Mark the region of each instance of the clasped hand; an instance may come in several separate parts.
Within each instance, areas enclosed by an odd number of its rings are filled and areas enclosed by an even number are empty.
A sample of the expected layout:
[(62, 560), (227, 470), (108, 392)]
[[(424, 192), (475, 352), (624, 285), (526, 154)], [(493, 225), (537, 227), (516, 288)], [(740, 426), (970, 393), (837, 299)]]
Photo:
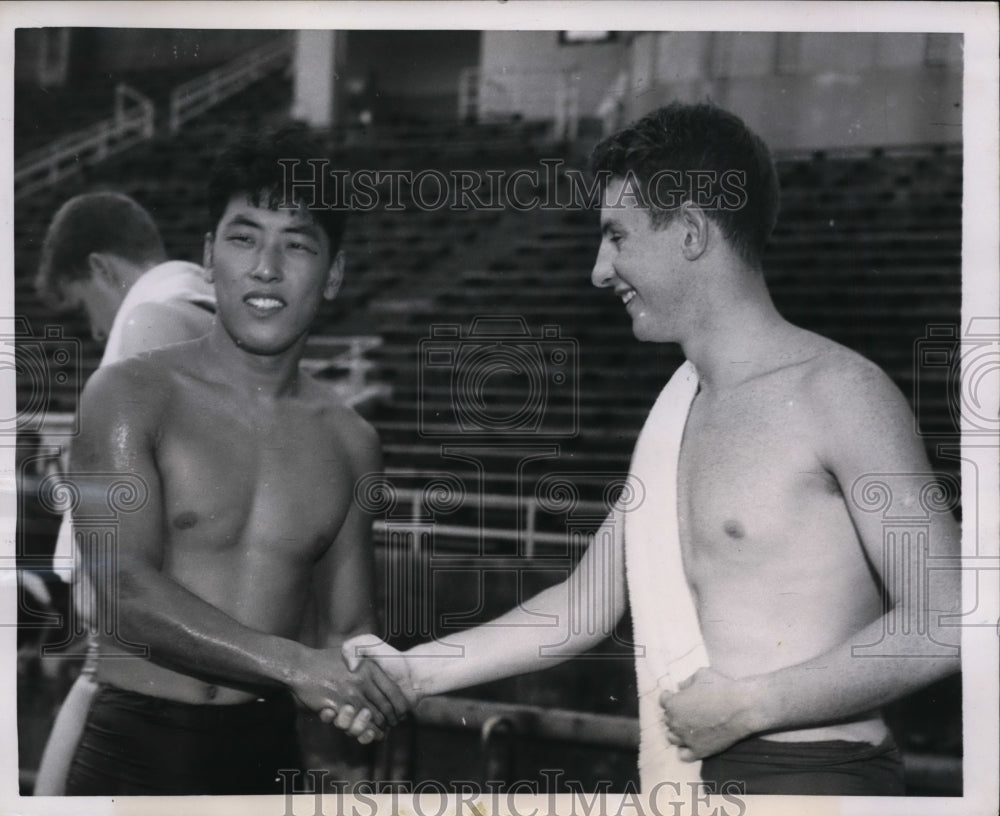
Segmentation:
[(747, 724), (749, 708), (744, 685), (709, 668), (702, 668), (680, 684), (676, 692), (664, 691), (659, 698), (668, 741), (677, 746), (682, 760), (691, 762), (718, 753), (750, 735), (751, 731)]
[(413, 688), (406, 662), (401, 653), (374, 635), (360, 635), (344, 642), (340, 650), (343, 661), (349, 671), (348, 684), (358, 692), (344, 694), (341, 701), (329, 699), (319, 709), (320, 720), (334, 725), (365, 744), (382, 739), (386, 725), (395, 725), (404, 714), (416, 704), (418, 696)]
[[(411, 706), (411, 702), (400, 688), (399, 684), (374, 660), (361, 661), (351, 657), (357, 651), (348, 644), (358, 643), (357, 637), (338, 648), (309, 649), (296, 666), (291, 688), (298, 699), (309, 709), (318, 713), (324, 723), (333, 724), (365, 744), (384, 737), (384, 731), (388, 726), (395, 725)], [(363, 643), (371, 643), (374, 638), (365, 638)]]

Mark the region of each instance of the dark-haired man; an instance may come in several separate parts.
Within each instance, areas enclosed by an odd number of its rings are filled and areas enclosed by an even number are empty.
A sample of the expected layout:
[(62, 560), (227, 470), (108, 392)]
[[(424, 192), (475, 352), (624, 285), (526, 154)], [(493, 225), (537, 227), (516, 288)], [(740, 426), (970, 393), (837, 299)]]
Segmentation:
[[(292, 696), (314, 712), (335, 713), (364, 742), (401, 714), (406, 702), (380, 669), (351, 675), (339, 654), (345, 637), (374, 629), (369, 520), (352, 500), (355, 480), (380, 466), (380, 441), (371, 426), (298, 366), (310, 326), (323, 299), (335, 297), (344, 271), (340, 248), (345, 212), (311, 209), (285, 197), (281, 160), (315, 160), (321, 153), (298, 133), (284, 132), (247, 139), (222, 152), (208, 186), (213, 229), (205, 237), (204, 268), (215, 286), (218, 317), (207, 336), (100, 369), (88, 383), (81, 401), (81, 433), (72, 450), (72, 472), (80, 475), (78, 518), (104, 514), (116, 473), (132, 480), (143, 494), (143, 507), (118, 519), (113, 555), (88, 550), (83, 564), (103, 603), (116, 603), (117, 637), (103, 640), (95, 676), (100, 686), (68, 772), (67, 795), (281, 793), (279, 769), (300, 767)], [(315, 593), (321, 644), (317, 649), (298, 642), (310, 590)], [(147, 657), (127, 656), (124, 642), (146, 647)], [(373, 713), (352, 723), (354, 708)]]
[[(613, 135), (594, 150), (593, 167), (602, 183), (601, 242), (591, 281), (620, 297), (638, 340), (679, 343), (688, 361), (677, 371), (652, 410), (632, 456), (635, 506), (616, 506), (571, 577), (490, 624), (443, 639), (462, 648), (462, 658), (444, 659), (439, 647), (417, 646), (400, 658), (385, 646), (360, 647), (398, 677), (412, 699), (537, 668), (587, 649), (609, 633), (629, 602), (634, 620), (641, 734), (640, 775), (645, 791), (690, 781), (690, 770), (720, 791), (766, 794), (897, 795), (904, 793), (901, 758), (878, 708), (958, 669), (957, 629), (942, 626), (941, 615), (958, 611), (958, 571), (927, 571), (921, 558), (958, 555), (958, 534), (949, 513), (923, 512), (922, 497), (933, 479), (906, 400), (884, 373), (849, 349), (784, 321), (771, 301), (762, 273), (761, 255), (776, 218), (779, 188), (768, 148), (738, 118), (713, 106), (673, 104)], [(891, 482), (893, 504), (928, 516), (927, 550), (885, 550), (881, 516), (859, 498), (858, 489), (873, 477)], [(579, 614), (607, 622), (600, 632), (580, 625)], [(540, 629), (543, 615), (560, 624)]]
[(130, 197), (114, 192), (94, 192), (75, 196), (60, 207), (46, 232), (35, 286), (46, 300), (61, 307), (80, 306), (85, 309), (93, 337), (105, 346), (102, 364), (206, 334), (214, 312), (214, 296), (199, 266), (185, 262), (168, 260), (160, 234), (149, 213)]

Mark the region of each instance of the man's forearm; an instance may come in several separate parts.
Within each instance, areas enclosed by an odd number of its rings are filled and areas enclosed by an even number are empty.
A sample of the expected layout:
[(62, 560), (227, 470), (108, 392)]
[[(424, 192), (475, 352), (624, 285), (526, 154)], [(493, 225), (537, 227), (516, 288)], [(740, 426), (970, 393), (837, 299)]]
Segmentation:
[(121, 595), (118, 613), (120, 634), (126, 639), (149, 648), (151, 661), (197, 676), (209, 677), (219, 681), (252, 686), (292, 686), (296, 669), (308, 648), (292, 640), (261, 632), (242, 624), (163, 574), (152, 569), (120, 577)]
[(609, 635), (611, 631), (592, 631), (571, 624), (568, 583), (563, 582), (544, 591), (527, 602), (489, 623), (416, 647), (404, 653), (415, 690), (421, 696), (438, 694), (553, 666), (590, 649)]
[(742, 680), (750, 705), (750, 729), (754, 732), (792, 728), (826, 723), (875, 709), (960, 670), (959, 645), (961, 627), (932, 626), (933, 641), (929, 635), (903, 634), (897, 611), (892, 611), (829, 652), (805, 662)]
[[(675, 692), (663, 692), (660, 698), (670, 741), (679, 746), (681, 758), (689, 760), (710, 756), (753, 734), (827, 725), (869, 712), (951, 673), (960, 667), (958, 655), (941, 657), (957, 645), (957, 628), (938, 628), (937, 643), (925, 637), (889, 633), (887, 625), (894, 622), (891, 615), (878, 620), (843, 643), (810, 660), (761, 675), (733, 679), (707, 668), (700, 669)], [(877, 643), (878, 647), (856, 652), (854, 647)]]

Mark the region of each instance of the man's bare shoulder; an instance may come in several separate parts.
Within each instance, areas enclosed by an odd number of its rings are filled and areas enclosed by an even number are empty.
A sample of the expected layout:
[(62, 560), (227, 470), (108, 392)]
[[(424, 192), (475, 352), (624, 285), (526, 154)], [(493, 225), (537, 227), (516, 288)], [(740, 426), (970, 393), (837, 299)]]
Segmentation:
[(803, 397), (810, 401), (813, 408), (822, 411), (827, 408), (841, 414), (846, 410), (859, 410), (865, 413), (872, 409), (879, 410), (885, 407), (886, 402), (898, 403), (905, 400), (898, 388), (884, 371), (875, 363), (858, 353), (826, 338), (821, 338), (823, 342), (816, 346), (817, 353), (805, 363), (802, 374)]
[(799, 396), (810, 417), (817, 441), (817, 448), (826, 462), (833, 462), (848, 459), (877, 459), (885, 461), (895, 458), (900, 451), (912, 449), (915, 439), (913, 414), (906, 398), (889, 376), (877, 365), (863, 356), (832, 341), (827, 341), (823, 353), (816, 355), (804, 368)]
[(198, 341), (192, 341), (135, 355), (98, 368), (87, 382), (82, 395), (82, 404), (85, 409), (89, 407), (91, 413), (100, 410), (116, 416), (149, 416), (155, 408), (161, 408), (169, 403), (169, 397), (177, 385), (177, 373), (189, 367), (193, 349), (190, 347)]
[(375, 427), (352, 407), (344, 403), (340, 394), (328, 384), (311, 375), (303, 377), (303, 397), (318, 408), (324, 424), (330, 435), (349, 456), (358, 476), (381, 468), (381, 439)]

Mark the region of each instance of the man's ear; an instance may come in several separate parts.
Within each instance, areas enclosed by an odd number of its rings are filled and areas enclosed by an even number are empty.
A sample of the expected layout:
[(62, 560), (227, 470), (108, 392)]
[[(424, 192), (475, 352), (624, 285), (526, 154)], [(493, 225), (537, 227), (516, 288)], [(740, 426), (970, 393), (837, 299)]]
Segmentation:
[(339, 250), (334, 258), (327, 274), (327, 281), (323, 291), (323, 295), (326, 300), (333, 300), (339, 291), (343, 282), (345, 263), (345, 258), (343, 250)]
[(683, 245), (682, 250), (685, 258), (691, 261), (696, 260), (704, 254), (708, 245), (710, 226), (708, 217), (703, 209), (690, 201), (684, 201), (680, 206), (678, 214), (683, 231)]
[(87, 255), (87, 263), (90, 270), (95, 279), (102, 281), (113, 288), (118, 289), (122, 282), (115, 266), (114, 260), (110, 253), (100, 252), (92, 252)]
[(209, 283), (214, 283), (213, 260), (213, 250), (214, 234), (211, 232), (207, 232), (204, 237), (203, 250), (203, 260), (202, 264), (205, 274), (205, 280)]

